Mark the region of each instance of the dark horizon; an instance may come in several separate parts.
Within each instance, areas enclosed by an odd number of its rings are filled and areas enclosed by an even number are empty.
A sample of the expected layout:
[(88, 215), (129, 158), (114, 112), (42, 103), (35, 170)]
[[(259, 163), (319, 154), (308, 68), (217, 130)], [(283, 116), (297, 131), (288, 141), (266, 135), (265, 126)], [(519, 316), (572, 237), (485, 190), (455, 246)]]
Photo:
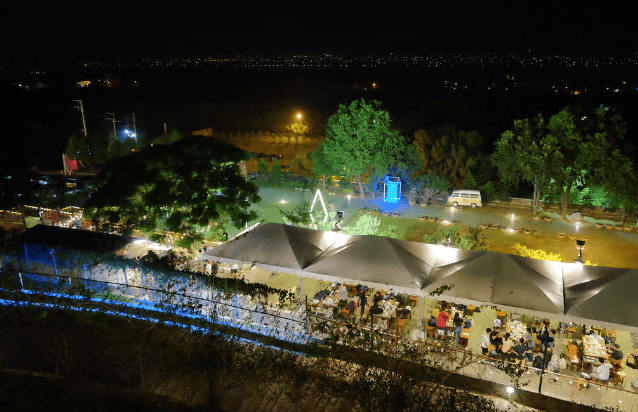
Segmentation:
[(72, 1), (63, 4), (41, 1), (6, 4), (7, 17), (3, 37), (7, 40), (4, 64), (83, 61), (90, 60), (131, 60), (144, 58), (191, 57), (249, 54), (258, 55), (337, 53), (438, 53), (450, 51), (466, 53), (523, 51), (529, 49), (535, 53), (583, 53), (599, 55), (635, 53), (631, 39), (638, 38), (638, 33), (627, 11), (609, 4), (594, 4), (565, 5), (560, 2), (540, 2), (522, 1), (513, 5), (503, 2), (485, 4), (464, 1), (442, 4), (423, 4), (410, 8), (382, 3), (335, 5), (323, 3), (312, 8), (291, 6), (281, 7), (262, 3), (206, 4), (184, 1), (169, 6), (144, 1), (133, 4), (117, 1), (108, 5), (98, 6)]

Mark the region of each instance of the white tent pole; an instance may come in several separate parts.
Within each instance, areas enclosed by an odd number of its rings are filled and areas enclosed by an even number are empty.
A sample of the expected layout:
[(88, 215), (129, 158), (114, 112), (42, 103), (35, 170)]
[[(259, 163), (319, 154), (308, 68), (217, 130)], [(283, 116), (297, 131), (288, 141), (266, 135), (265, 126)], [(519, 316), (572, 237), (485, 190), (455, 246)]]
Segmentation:
[(563, 342), (565, 333), (566, 325), (566, 313), (564, 313), (561, 331), (560, 341), (558, 346), (558, 350), (555, 352), (559, 354), (559, 358), (560, 360), (560, 355), (562, 355), (563, 346)]

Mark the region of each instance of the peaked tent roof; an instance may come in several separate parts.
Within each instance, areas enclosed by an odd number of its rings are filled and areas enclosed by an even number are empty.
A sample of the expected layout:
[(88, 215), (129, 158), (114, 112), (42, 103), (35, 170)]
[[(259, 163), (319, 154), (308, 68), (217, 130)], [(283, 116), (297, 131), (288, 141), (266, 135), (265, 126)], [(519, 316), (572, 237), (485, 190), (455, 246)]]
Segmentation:
[(568, 263), (543, 261), (495, 252), (471, 251), (375, 236), (350, 236), (332, 232), (318, 231), (280, 224), (269, 223), (260, 225), (201, 255), (200, 259), (252, 262), (277, 271), (341, 281), (351, 280), (399, 288), (410, 293), (423, 294), (444, 285), (456, 285), (451, 290), (445, 291), (442, 297), (450, 297), (461, 302), (498, 305), (513, 310), (522, 310), (547, 315), (566, 314), (571, 317), (600, 323), (627, 326), (638, 331), (638, 270), (575, 265)]
[(638, 327), (638, 270), (579, 265), (580, 264), (563, 264), (563, 274), (565, 285), (565, 300), (567, 308), (567, 315), (571, 318), (583, 321), (591, 320), (614, 327), (621, 326), (629, 326)]
[(444, 292), (443, 296), (466, 300), (472, 303), (491, 304), (532, 311), (545, 314), (563, 314), (563, 300), (561, 270), (560, 263), (540, 261), (501, 253), (470, 251), (461, 251), (457, 255), (457, 261), (436, 267), (426, 281), (429, 289), (435, 289), (444, 285), (455, 287)]
[(424, 261), (415, 254), (404, 247), (404, 241), (384, 237), (372, 236), (350, 236), (346, 243), (331, 248), (316, 261), (303, 269), (308, 272), (324, 274), (356, 280), (365, 281), (419, 290), (423, 282), (423, 278), (432, 270), (432, 265)]
[(335, 243), (336, 233), (318, 231), (286, 225), (269, 223), (260, 225), (202, 254), (199, 258), (204, 259), (226, 258), (239, 261), (260, 263), (272, 266), (296, 270), (300, 270), (319, 256), (329, 247)]

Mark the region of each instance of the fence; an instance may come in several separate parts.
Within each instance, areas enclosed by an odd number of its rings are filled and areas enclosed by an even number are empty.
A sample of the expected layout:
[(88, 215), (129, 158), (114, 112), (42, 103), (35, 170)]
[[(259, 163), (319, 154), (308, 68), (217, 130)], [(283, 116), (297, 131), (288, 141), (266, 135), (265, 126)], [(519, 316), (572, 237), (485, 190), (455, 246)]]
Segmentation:
[(120, 276), (117, 282), (91, 279), (86, 276), (82, 278), (43, 273), (3, 271), (2, 287), (6, 290), (38, 291), (43, 297), (71, 297), (79, 295), (92, 296), (92, 301), (115, 301), (133, 310), (137, 309), (159, 313), (169, 312), (181, 317), (203, 319), (220, 325), (227, 326), (254, 333), (273, 337), (282, 340), (302, 344), (314, 339), (309, 333), (308, 322), (304, 317), (303, 306), (298, 306), (289, 311), (281, 309), (275, 314), (259, 301), (254, 303), (244, 296), (217, 291), (197, 279), (192, 279), (187, 282), (176, 282), (163, 289), (155, 287), (149, 282), (143, 285), (128, 284), (128, 277)]

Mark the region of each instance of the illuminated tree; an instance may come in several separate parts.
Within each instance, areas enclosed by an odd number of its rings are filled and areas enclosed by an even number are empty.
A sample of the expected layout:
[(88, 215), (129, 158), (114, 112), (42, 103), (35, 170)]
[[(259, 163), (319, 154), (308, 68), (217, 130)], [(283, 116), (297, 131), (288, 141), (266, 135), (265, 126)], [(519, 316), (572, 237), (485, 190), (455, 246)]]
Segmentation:
[(302, 121), (296, 121), (291, 123), (286, 126), (286, 130), (287, 130), (299, 135), (303, 135), (308, 133), (310, 129), (310, 126), (306, 123)]
[(128, 156), (119, 157), (107, 163), (96, 185), (97, 190), (91, 197), (87, 205), (88, 215), (108, 217), (111, 222), (128, 222), (129, 227), (137, 226), (143, 229), (152, 230), (161, 224), (173, 231), (183, 231), (196, 225), (203, 226), (226, 215), (235, 226), (240, 226), (256, 217), (255, 213), (248, 210), (251, 204), (260, 200), (257, 187), (242, 175), (236, 163), (248, 158), (248, 153), (216, 140), (193, 136), (169, 145), (156, 145)]
[[(537, 212), (541, 193), (552, 187), (561, 195), (561, 217), (565, 220), (567, 207), (571, 188), (581, 179), (589, 175), (594, 181), (612, 175), (627, 159), (619, 153), (618, 149), (611, 149), (603, 117), (596, 127), (576, 121), (571, 109), (567, 108), (554, 115), (547, 121), (540, 115), (531, 121), (529, 119), (515, 120), (513, 130), (506, 131), (496, 143), (494, 162), (497, 167), (503, 183), (513, 183), (520, 180), (531, 182), (534, 186), (533, 211)], [(598, 109), (595, 114), (603, 115), (602, 109)]]
[(478, 132), (460, 130), (453, 128), (446, 128), (432, 131), (421, 130), (415, 131), (414, 145), (422, 162), (422, 167), (418, 174), (434, 174), (446, 177), (452, 186), (458, 188), (462, 186), (468, 174), (472, 172), (476, 173), (483, 162), (480, 150), (482, 139)]
[(403, 137), (391, 125), (391, 119), (389, 113), (381, 108), (381, 102), (374, 100), (370, 102), (361, 99), (352, 102), (348, 106), (341, 104), (336, 112), (327, 120), (326, 139), (313, 154), (314, 171), (319, 174), (343, 175), (356, 178), (362, 196), (365, 196), (365, 190), (361, 175), (374, 171), (384, 173), (401, 158), (405, 144)]

